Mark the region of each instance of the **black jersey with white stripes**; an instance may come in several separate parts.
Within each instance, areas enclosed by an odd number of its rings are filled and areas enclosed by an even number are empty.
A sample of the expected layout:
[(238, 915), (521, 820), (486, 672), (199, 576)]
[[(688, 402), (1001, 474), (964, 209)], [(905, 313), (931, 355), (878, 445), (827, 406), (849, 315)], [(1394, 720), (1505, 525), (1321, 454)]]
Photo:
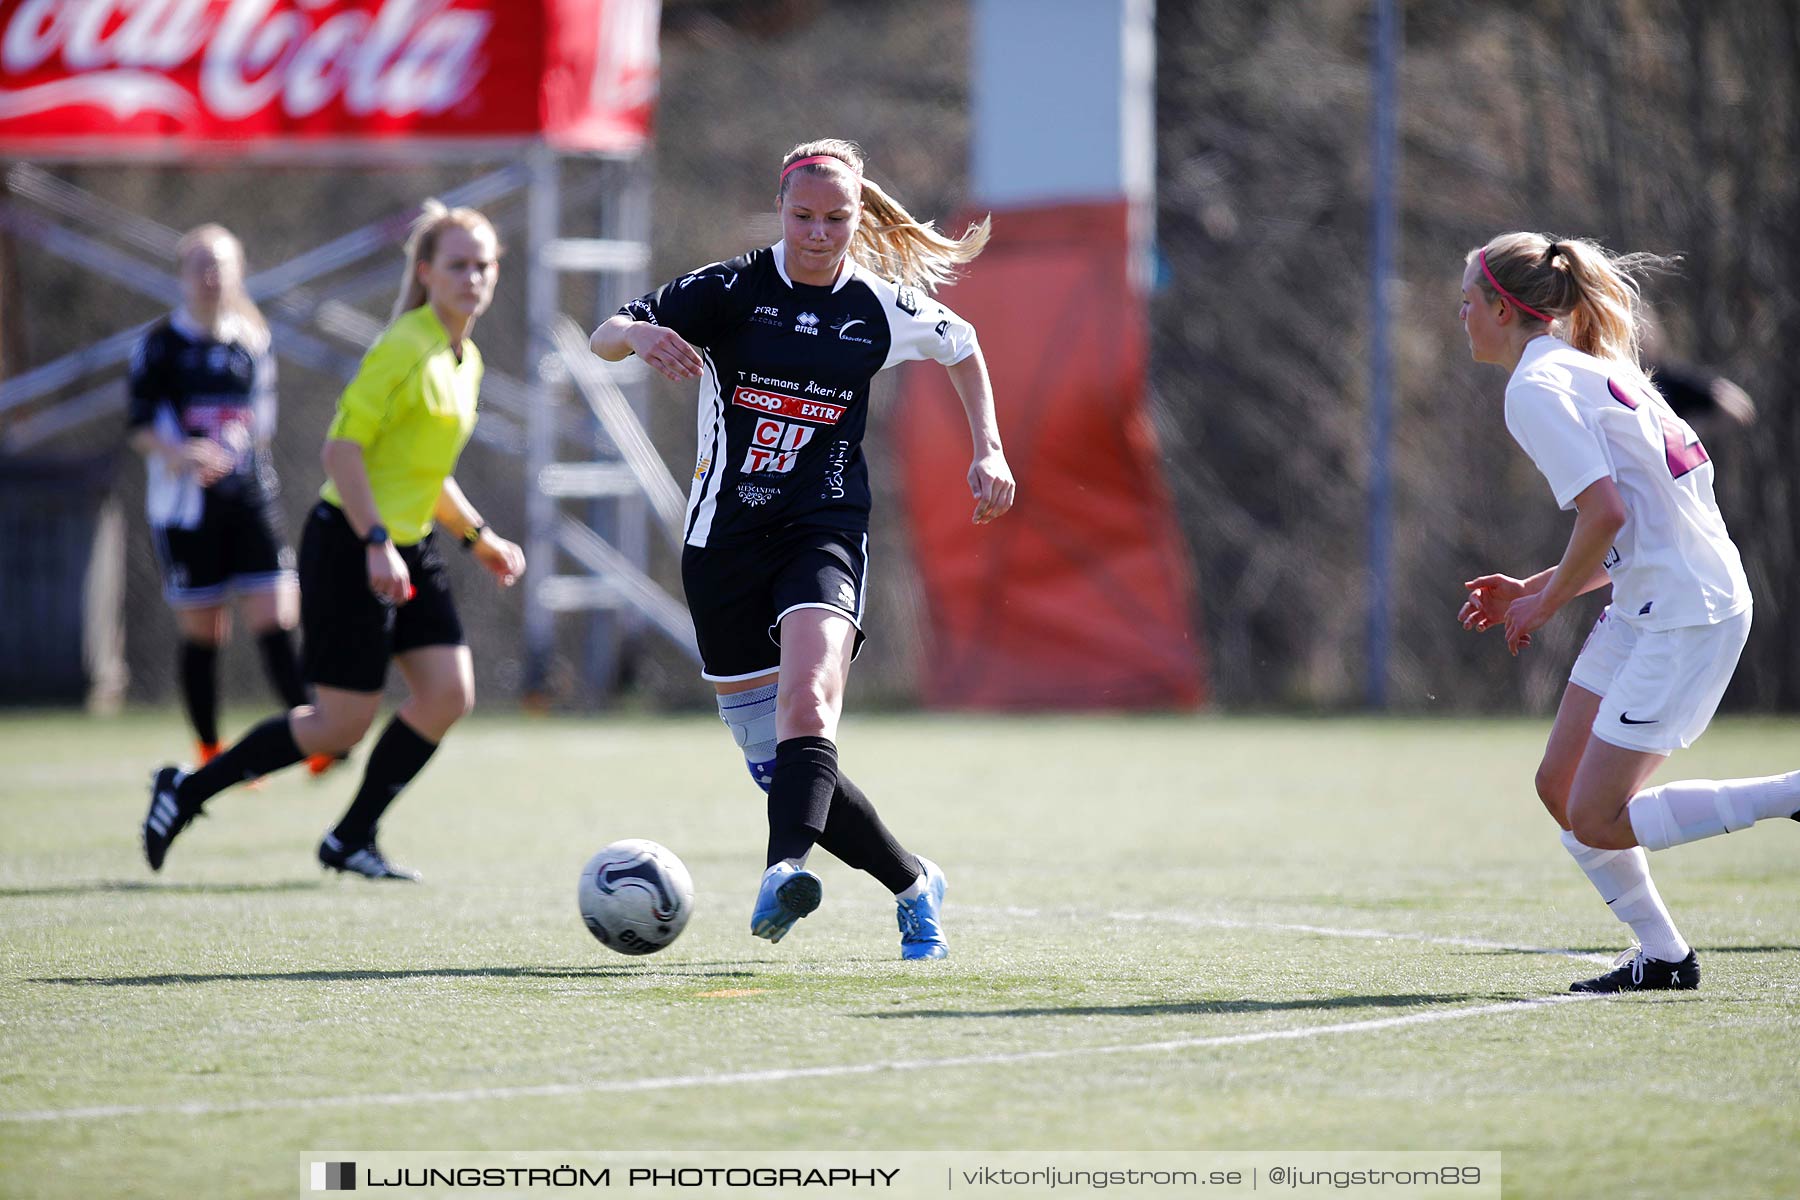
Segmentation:
[(673, 329), (701, 353), (704, 364), (698, 399), (698, 450), (685, 523), (686, 544), (701, 547), (746, 539), (776, 527), (799, 524), (856, 532), (867, 530), (871, 500), (862, 444), (872, 377), (898, 362), (930, 358), (950, 366), (976, 351), (975, 330), (955, 313), (917, 288), (881, 279), (847, 260), (836, 283), (828, 287), (794, 283), (785, 270), (782, 243), (695, 271), (621, 307), (622, 314)]
[[(190, 437), (207, 437), (233, 454), (232, 470), (204, 491), (219, 498), (257, 504), (275, 495), (277, 484), (268, 448), (275, 419), (275, 365), (268, 348), (254, 346), (247, 335), (216, 339), (180, 311), (148, 329), (131, 359), (128, 421), (132, 430), (151, 425), (165, 441), (175, 442)], [(200, 489), (189, 477), (159, 474), (160, 461), (152, 460), (148, 500), (152, 524), (191, 527), (199, 520)]]

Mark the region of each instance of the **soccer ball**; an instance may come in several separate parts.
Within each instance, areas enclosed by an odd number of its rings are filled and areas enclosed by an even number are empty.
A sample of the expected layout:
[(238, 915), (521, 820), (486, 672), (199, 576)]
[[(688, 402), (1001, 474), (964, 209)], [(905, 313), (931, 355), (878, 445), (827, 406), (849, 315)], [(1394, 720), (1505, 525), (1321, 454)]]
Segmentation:
[(578, 884), (578, 905), (588, 929), (601, 943), (618, 952), (629, 955), (651, 954), (666, 947), (678, 937), (692, 913), (693, 885), (686, 867), (672, 852), (657, 843), (642, 839), (626, 839), (608, 845), (587, 861)]

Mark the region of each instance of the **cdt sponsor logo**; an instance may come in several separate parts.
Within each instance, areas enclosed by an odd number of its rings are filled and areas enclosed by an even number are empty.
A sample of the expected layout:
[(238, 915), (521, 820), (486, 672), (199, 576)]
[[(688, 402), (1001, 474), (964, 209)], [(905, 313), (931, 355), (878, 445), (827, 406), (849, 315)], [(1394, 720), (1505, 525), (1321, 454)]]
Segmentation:
[(757, 418), (752, 434), (752, 442), (741, 468), (744, 473), (768, 473), (783, 474), (791, 472), (797, 460), (799, 450), (811, 440), (816, 430), (808, 425), (788, 423), (770, 418)]

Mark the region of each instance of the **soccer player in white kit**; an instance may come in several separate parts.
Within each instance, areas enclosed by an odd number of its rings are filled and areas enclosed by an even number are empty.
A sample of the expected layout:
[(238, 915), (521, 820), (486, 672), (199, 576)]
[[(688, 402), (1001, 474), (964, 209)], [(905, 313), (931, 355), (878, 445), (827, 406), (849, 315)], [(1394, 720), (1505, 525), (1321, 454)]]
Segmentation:
[(1571, 985), (1577, 993), (1697, 988), (1698, 958), (1674, 925), (1650, 876), (1646, 852), (1746, 828), (1760, 819), (1800, 817), (1800, 771), (1753, 780), (1686, 780), (1645, 788), (1648, 778), (1674, 750), (1690, 745), (1706, 729), (1731, 677), (1750, 630), (1752, 601), (1739, 556), (1713, 499), (1713, 466), (1693, 430), (1671, 411), (1639, 364), (1637, 274), (1668, 267), (1669, 260), (1646, 254), (1613, 255), (1592, 241), (1517, 232), (1500, 235), (1466, 257), (1460, 313), (1475, 360), (1509, 369), (1504, 412), (1509, 432), (1543, 473), (1560, 507), (1577, 512), (1568, 546), (1558, 564), (1524, 578), (1490, 573), (1469, 581), (1459, 620), (1474, 632), (1501, 626), (1513, 655), (1571, 599), (1610, 583), (1613, 593), (1574, 665), (1535, 781), (1539, 797), (1563, 830), (1562, 843), (1614, 913), (1638, 939), (1609, 973)]

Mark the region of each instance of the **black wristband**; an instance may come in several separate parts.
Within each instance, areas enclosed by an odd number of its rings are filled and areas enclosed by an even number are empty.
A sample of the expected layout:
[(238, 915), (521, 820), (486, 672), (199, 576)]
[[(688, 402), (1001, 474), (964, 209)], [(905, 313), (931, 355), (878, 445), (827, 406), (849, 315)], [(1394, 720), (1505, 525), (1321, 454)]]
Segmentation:
[(472, 550), (480, 540), (482, 534), (488, 527), (485, 521), (478, 521), (469, 530), (464, 533), (461, 540), (465, 550)]
[(370, 526), (369, 530), (362, 540), (369, 546), (378, 546), (386, 544), (391, 540), (389, 532), (383, 524), (377, 523)]

